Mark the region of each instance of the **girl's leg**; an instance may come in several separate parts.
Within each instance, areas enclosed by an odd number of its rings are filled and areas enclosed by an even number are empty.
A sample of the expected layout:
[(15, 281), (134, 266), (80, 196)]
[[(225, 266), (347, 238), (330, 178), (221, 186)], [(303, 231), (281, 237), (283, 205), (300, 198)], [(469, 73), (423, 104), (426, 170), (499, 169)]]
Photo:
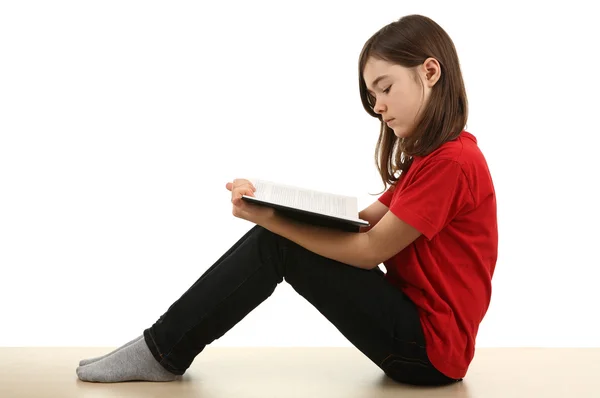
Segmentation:
[[(252, 230), (247, 233), (233, 246), (215, 262), (212, 267), (208, 269), (196, 283), (190, 289), (194, 287), (198, 283), (204, 279), (208, 275), (210, 275), (211, 271), (225, 258), (233, 251), (249, 236)], [(96, 362), (109, 356), (124, 348), (125, 348), (143, 338), (143, 335), (137, 337), (131, 341), (122, 346), (107, 354), (102, 356), (89, 359), (85, 359), (80, 361), (79, 365), (84, 366), (88, 364)]]
[(286, 246), (285, 269), (285, 280), (324, 316), (358, 349), (395, 381), (409, 384), (424, 385), (445, 385), (460, 381), (449, 378), (437, 370), (428, 359), (425, 347), (425, 340), (416, 306), (405, 294), (385, 280), (385, 275), (379, 268), (365, 270), (320, 256), (288, 240)]
[(223, 335), (268, 297), (272, 294), (275, 288), (283, 279), (283, 268), (280, 260), (283, 256), (284, 247), (277, 236), (257, 225), (249, 231), (240, 239), (214, 264), (150, 327), (143, 332), (146, 343), (155, 359), (167, 370), (178, 375), (184, 374), (196, 356), (209, 344)]
[(223, 335), (268, 297), (284, 279), (338, 328), (343, 335), (387, 374), (397, 381), (419, 384), (444, 384), (452, 381), (435, 370), (428, 360), (424, 348), (424, 341), (416, 308), (408, 298), (385, 281), (381, 272), (364, 270), (317, 255), (284, 238), (257, 225), (241, 239), (159, 318), (156, 323), (144, 331), (144, 337), (153, 356), (164, 368), (175, 374), (183, 374), (206, 345)]

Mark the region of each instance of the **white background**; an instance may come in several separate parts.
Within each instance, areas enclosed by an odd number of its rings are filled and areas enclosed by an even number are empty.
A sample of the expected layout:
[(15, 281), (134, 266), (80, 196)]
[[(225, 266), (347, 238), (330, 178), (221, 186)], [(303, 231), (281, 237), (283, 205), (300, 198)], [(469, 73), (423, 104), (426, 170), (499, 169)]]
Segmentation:
[[(510, 2), (471, 4), (460, 2), (287, 2), (118, 1), (3, 1), (0, 10), (0, 346), (117, 346), (129, 341), (148, 327), (253, 224), (231, 215), (230, 193), (224, 185), (234, 178), (254, 177), (358, 197), (360, 209), (373, 202), (382, 188), (372, 157), (380, 125), (362, 109), (358, 89), (358, 56), (365, 41), (381, 27), (407, 14), (418, 13), (432, 17), (451, 35), (458, 51), (471, 108), (467, 129), (477, 137), (491, 169), (497, 191), (500, 243), (491, 307), (480, 328), (477, 346), (598, 346), (600, 342), (599, 310), (598, 171), (598, 15), (584, 2)], [(283, 281), (273, 295), (213, 345), (218, 346), (349, 346), (349, 342), (313, 307)]]

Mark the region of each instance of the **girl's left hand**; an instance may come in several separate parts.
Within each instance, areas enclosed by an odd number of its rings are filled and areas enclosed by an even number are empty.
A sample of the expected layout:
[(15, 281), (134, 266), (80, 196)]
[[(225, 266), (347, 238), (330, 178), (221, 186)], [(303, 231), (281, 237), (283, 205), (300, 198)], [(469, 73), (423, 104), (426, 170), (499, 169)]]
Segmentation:
[(232, 192), (231, 200), (233, 205), (232, 214), (236, 217), (241, 218), (259, 225), (272, 217), (275, 212), (273, 208), (262, 206), (247, 202), (242, 199), (242, 195), (245, 195), (254, 197), (254, 192), (256, 189), (248, 179), (234, 179), (234, 181), (226, 183), (226, 188)]

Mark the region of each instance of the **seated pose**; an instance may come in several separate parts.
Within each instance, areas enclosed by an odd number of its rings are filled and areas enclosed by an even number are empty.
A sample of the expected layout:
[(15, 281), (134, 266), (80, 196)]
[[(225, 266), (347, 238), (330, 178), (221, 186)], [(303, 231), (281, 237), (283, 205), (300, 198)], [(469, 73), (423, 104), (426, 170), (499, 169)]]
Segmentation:
[[(381, 28), (364, 45), (358, 60), (359, 93), (366, 112), (381, 121), (381, 129), (375, 150), (376, 164), (384, 186), (378, 198), (358, 215), (371, 223), (357, 232), (347, 232), (303, 223), (287, 218), (274, 210), (240, 200), (242, 195), (253, 195), (255, 188), (249, 180), (240, 178), (224, 184), (231, 193), (232, 214), (255, 224), (152, 324), (135, 339), (105, 356), (82, 361), (76, 372), (81, 380), (94, 382), (171, 381), (179, 379), (208, 344), (221, 337), (273, 293), (278, 284), (285, 280), (340, 331), (352, 344), (388, 376), (397, 382), (418, 385), (446, 385), (463, 379), (474, 356), (477, 332), (491, 301), (491, 282), (497, 259), (498, 240), (495, 190), (488, 167), (474, 135), (465, 130), (468, 113), (467, 98), (457, 54), (451, 38), (436, 22), (422, 15), (408, 15)], [(384, 264), (385, 274), (378, 266)]]

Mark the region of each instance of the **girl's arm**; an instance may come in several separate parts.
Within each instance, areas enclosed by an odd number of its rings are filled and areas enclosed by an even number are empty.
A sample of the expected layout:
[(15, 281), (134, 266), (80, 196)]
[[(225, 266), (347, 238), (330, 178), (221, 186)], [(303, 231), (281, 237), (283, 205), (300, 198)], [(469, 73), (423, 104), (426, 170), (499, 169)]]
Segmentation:
[(366, 232), (373, 228), (389, 210), (387, 206), (386, 206), (378, 200), (377, 200), (370, 205), (359, 213), (359, 218), (368, 221), (371, 225), (367, 227), (360, 227), (360, 232)]

